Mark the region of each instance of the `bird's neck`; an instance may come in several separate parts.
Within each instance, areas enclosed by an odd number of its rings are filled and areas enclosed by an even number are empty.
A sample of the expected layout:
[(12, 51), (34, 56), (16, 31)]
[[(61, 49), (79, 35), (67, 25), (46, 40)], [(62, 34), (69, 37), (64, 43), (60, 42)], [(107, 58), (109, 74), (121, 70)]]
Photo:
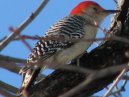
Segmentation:
[(101, 24), (102, 20), (100, 17), (92, 16), (88, 15), (84, 15), (83, 18), (90, 24), (94, 26), (97, 26), (95, 25), (99, 26)]

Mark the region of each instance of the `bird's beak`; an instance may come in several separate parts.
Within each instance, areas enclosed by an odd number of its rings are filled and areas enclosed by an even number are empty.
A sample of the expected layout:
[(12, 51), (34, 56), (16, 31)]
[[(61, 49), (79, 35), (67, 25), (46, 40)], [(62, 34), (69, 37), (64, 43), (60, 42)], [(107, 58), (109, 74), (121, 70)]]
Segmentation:
[(104, 13), (108, 15), (111, 14), (120, 12), (120, 10), (105, 10), (101, 12)]

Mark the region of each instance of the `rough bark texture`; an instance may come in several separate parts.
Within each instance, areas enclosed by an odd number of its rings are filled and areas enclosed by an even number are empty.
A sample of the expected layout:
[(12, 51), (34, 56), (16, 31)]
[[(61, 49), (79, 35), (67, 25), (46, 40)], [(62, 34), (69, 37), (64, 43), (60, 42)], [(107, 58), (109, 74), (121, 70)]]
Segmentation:
[[(110, 41), (106, 41), (105, 43), (91, 51), (91, 52), (82, 56), (80, 60), (81, 63), (80, 63), (82, 67), (87, 68), (98, 70), (101, 69), (115, 65), (120, 65), (125, 63), (128, 62), (128, 58), (125, 56), (125, 52), (129, 50), (129, 44), (123, 42), (112, 40), (108, 40)], [(85, 74), (70, 71), (62, 70), (57, 70), (52, 73), (52, 74), (48, 76), (43, 80), (29, 90), (30, 94), (30, 97), (56, 97), (66, 92), (72, 88), (76, 86), (84, 80), (88, 74), (87, 75), (83, 75)], [(125, 3), (121, 4), (123, 5), (118, 4), (120, 5), (122, 10), (118, 16), (117, 14), (114, 18), (111, 29), (110, 28), (110, 33), (114, 34), (121, 37), (129, 39), (129, 0), (117, 0)], [(95, 81), (90, 83), (90, 85), (81, 91), (75, 94), (73, 97), (87, 97), (103, 89), (103, 88), (111, 83), (117, 75), (118, 74), (113, 74), (115, 75), (109, 75), (103, 78), (96, 80)]]

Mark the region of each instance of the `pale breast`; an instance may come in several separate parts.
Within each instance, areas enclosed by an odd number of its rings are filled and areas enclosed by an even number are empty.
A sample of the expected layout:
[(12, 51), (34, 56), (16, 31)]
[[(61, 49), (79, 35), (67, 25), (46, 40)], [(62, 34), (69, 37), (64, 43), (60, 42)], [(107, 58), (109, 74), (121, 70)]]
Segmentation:
[(74, 59), (79, 56), (79, 55), (84, 53), (91, 45), (93, 42), (94, 41), (87, 41), (87, 39), (91, 39), (91, 40), (95, 38), (96, 36), (97, 29), (93, 28), (95, 27), (89, 26), (87, 27), (86, 25), (85, 29), (85, 33), (86, 33), (84, 37), (82, 38), (84, 39), (82, 39), (78, 42), (73, 45), (69, 48), (65, 49), (60, 52), (57, 53), (57, 54), (50, 58), (49, 59), (48, 61), (50, 62), (50, 61), (54, 63), (60, 64), (64, 64)]
[(92, 26), (85, 26), (84, 31), (85, 29), (85, 34), (83, 38), (81, 39), (80, 40), (80, 41), (76, 43), (69, 48), (63, 50), (52, 56), (45, 61), (46, 62), (51, 64), (51, 62), (57, 64), (65, 64), (74, 59), (85, 52), (91, 45), (93, 42), (94, 41), (87, 41), (87, 39), (90, 39), (91, 40), (95, 38), (96, 36), (97, 28), (96, 28)]

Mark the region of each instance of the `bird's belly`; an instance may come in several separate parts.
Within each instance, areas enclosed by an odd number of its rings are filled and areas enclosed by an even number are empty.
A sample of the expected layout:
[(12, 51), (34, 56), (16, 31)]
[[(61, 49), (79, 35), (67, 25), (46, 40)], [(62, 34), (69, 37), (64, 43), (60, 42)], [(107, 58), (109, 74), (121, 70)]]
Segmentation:
[(61, 62), (66, 63), (74, 59), (80, 55), (80, 54), (84, 53), (89, 46), (89, 43), (83, 42), (79, 43), (76, 44), (72, 47), (65, 50), (61, 52), (61, 54), (57, 55), (59, 56), (57, 57), (62, 59), (58, 61), (63, 61)]
[(90, 46), (91, 42), (87, 42), (84, 41), (76, 43), (74, 45), (69, 48), (66, 49), (59, 52), (46, 60), (48, 62), (46, 63), (55, 64), (59, 64), (57, 65), (61, 64), (65, 64), (69, 62), (77, 57), (81, 54), (85, 52), (88, 47)]
[(86, 27), (84, 28), (89, 30), (86, 30), (86, 33), (84, 37), (82, 38), (84, 39), (82, 39), (70, 47), (71, 48), (64, 49), (56, 54), (52, 56), (46, 60), (46, 63), (55, 64), (65, 64), (69, 62), (85, 52), (90, 46), (93, 42), (94, 41), (86, 41), (86, 39), (94, 39), (96, 35), (97, 29), (92, 29), (95, 27), (89, 26), (88, 27), (88, 28)]

